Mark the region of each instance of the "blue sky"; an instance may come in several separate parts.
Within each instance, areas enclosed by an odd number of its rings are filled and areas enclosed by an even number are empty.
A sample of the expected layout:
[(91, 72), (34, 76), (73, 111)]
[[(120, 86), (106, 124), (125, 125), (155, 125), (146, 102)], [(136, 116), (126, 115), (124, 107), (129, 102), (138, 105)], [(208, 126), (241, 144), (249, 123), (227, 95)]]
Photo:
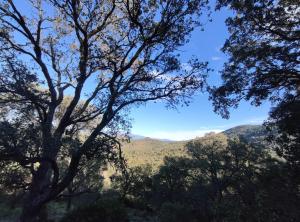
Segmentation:
[[(185, 140), (194, 138), (198, 136), (203, 136), (204, 134), (212, 131), (219, 132), (237, 125), (248, 124), (261, 124), (267, 118), (270, 107), (269, 103), (264, 103), (259, 107), (251, 106), (249, 102), (241, 102), (239, 108), (231, 111), (231, 116), (229, 120), (223, 119), (218, 115), (213, 112), (212, 102), (208, 100), (208, 93), (200, 93), (193, 98), (193, 102), (187, 107), (178, 106), (177, 110), (170, 109), (166, 109), (165, 104), (160, 102), (156, 103), (148, 103), (147, 105), (132, 109), (130, 116), (132, 120), (132, 133), (140, 135), (154, 138), (176, 140)], [(183, 63), (193, 56), (197, 57), (204, 61), (208, 61), (210, 67), (216, 71), (211, 72), (208, 80), (210, 84), (217, 85), (221, 83), (220, 75), (219, 71), (226, 60), (226, 56), (220, 50), (228, 35), (227, 29), (225, 24), (225, 20), (230, 14), (227, 8), (220, 11), (212, 13), (213, 22), (207, 22), (204, 27), (204, 31), (199, 30), (195, 30), (191, 37), (191, 41), (181, 49), (182, 59)], [(19, 8), (23, 9), (26, 8), (23, 2), (17, 1)]]
[[(214, 131), (219, 132), (234, 126), (245, 124), (261, 124), (267, 118), (270, 107), (269, 103), (264, 103), (259, 107), (251, 106), (249, 102), (242, 102), (238, 108), (231, 111), (231, 117), (227, 120), (214, 113), (211, 103), (208, 99), (208, 93), (200, 93), (193, 98), (193, 102), (187, 107), (180, 107), (176, 110), (166, 109), (164, 103), (150, 103), (141, 107), (132, 109), (131, 116), (133, 118), (132, 127), (132, 133), (155, 138), (177, 140), (184, 140), (194, 138), (197, 136), (201, 136), (208, 132)], [(209, 83), (216, 85), (221, 83), (219, 71), (226, 60), (226, 56), (220, 50), (225, 40), (228, 36), (225, 20), (229, 15), (230, 12), (226, 9), (213, 13), (212, 17), (213, 22), (205, 24), (204, 31), (196, 30), (192, 35), (191, 40), (187, 45), (183, 47), (182, 57), (183, 61), (188, 59), (193, 54), (204, 61), (208, 61), (210, 65), (215, 71), (210, 73)]]

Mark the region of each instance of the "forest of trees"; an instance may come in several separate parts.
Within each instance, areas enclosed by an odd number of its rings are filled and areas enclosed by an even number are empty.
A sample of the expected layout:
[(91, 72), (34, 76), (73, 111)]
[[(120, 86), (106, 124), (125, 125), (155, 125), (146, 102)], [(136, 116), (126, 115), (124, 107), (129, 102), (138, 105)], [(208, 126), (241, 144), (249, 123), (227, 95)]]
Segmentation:
[(158, 170), (153, 172), (150, 166), (136, 167), (132, 168), (126, 176), (116, 176), (113, 180), (113, 186), (127, 202), (150, 211), (156, 212), (159, 216), (160, 221), (297, 221), (299, 214), (298, 184), (291, 176), (286, 163), (270, 154), (268, 148), (257, 145), (251, 145), (241, 138), (228, 139), (224, 134), (211, 134), (199, 139), (187, 143), (186, 148), (188, 153), (188, 157), (166, 157), (163, 164)]
[[(0, 221), (36, 222), (41, 221), (101, 221), (105, 222), (128, 221), (195, 222), (256, 221), (297, 222), (300, 217), (300, 7), (298, 0), (217, 0), (215, 4), (206, 0), (0, 0)], [(133, 166), (127, 163), (122, 151), (123, 144), (130, 139), (130, 124), (129, 111), (150, 101), (163, 101), (169, 109), (189, 104), (200, 90), (208, 93), (215, 112), (226, 118), (230, 118), (230, 110), (245, 100), (258, 107), (266, 100), (273, 104), (265, 124), (265, 136), (250, 140), (233, 132), (214, 134), (192, 140), (183, 145), (184, 155), (170, 155), (167, 151), (163, 162), (154, 168), (148, 164)], [(232, 12), (225, 22), (230, 34), (221, 50), (228, 56), (221, 72), (222, 82), (217, 86), (209, 85), (206, 80), (212, 71), (208, 63), (193, 57), (183, 66), (180, 59), (180, 48), (188, 42), (194, 29), (205, 28), (205, 23), (213, 18), (210, 11), (224, 8)], [(108, 187), (104, 185), (105, 177), (103, 173), (109, 168), (115, 169)]]

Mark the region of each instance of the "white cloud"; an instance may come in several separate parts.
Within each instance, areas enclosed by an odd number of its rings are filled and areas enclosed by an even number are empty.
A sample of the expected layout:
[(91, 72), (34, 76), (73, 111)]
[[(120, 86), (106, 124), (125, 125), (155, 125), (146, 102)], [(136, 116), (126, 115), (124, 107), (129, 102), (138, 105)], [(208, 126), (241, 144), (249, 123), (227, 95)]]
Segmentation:
[(216, 61), (218, 61), (222, 59), (222, 57), (214, 56), (211, 58), (211, 60)]
[(201, 129), (197, 130), (179, 131), (160, 131), (149, 133), (146, 135), (149, 137), (157, 139), (167, 139), (177, 141), (188, 140), (203, 136), (207, 133), (212, 132), (218, 133), (222, 131), (224, 131), (220, 129)]

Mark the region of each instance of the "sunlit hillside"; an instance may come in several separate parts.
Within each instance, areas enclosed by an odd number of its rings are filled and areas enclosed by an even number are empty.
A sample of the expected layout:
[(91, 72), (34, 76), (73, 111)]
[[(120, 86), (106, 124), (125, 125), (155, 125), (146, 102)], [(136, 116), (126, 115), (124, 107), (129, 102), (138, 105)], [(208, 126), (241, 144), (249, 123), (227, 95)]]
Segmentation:
[(165, 156), (180, 156), (184, 155), (185, 151), (184, 145), (186, 144), (186, 141), (172, 142), (157, 140), (158, 139), (144, 138), (146, 139), (133, 140), (129, 143), (125, 143), (123, 150), (129, 166), (137, 166), (142, 165), (149, 164), (156, 168), (162, 163)]
[[(123, 151), (126, 158), (129, 166), (131, 167), (149, 164), (156, 170), (160, 164), (161, 165), (165, 156), (183, 156), (186, 154), (185, 145), (188, 141), (166, 141), (157, 139), (147, 138), (140, 139), (134, 139), (129, 143), (123, 143)], [(224, 134), (229, 137), (242, 136), (250, 142), (261, 142), (266, 135), (266, 131), (264, 127), (260, 125), (243, 125), (234, 127), (224, 131)]]

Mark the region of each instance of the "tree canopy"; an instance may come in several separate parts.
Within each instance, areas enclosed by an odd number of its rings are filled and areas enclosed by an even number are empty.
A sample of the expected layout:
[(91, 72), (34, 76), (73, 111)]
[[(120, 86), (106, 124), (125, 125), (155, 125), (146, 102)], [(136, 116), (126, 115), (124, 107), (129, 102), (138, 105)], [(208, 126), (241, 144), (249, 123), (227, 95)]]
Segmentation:
[(225, 118), (229, 118), (229, 109), (237, 107), (242, 100), (248, 100), (254, 105), (258, 106), (265, 100), (271, 101), (273, 107), (270, 111), (269, 119), (266, 123), (272, 131), (272, 142), (276, 141), (275, 145), (278, 154), (283, 157), (299, 170), (299, 140), (300, 136), (299, 131), (299, 121), (300, 109), (299, 105), (300, 93), (300, 11), (299, 1), (287, 0), (274, 1), (270, 0), (265, 1), (257, 0), (246, 1), (240, 0), (219, 0), (217, 9), (227, 6), (233, 10), (234, 14), (226, 20), (230, 36), (226, 41), (222, 49), (230, 57), (221, 70), (223, 82), (220, 86), (215, 86), (210, 88), (211, 93), (210, 98), (213, 102), (215, 111), (219, 113)]
[(148, 166), (131, 168), (129, 175), (117, 175), (112, 182), (125, 200), (133, 206), (153, 211), (158, 215), (158, 221), (176, 221), (180, 222), (185, 221), (274, 221), (296, 221), (299, 216), (298, 209), (299, 199), (297, 195), (297, 184), (293, 183), (290, 177), (286, 162), (273, 157), (269, 149), (262, 144), (255, 144), (247, 142), (244, 138), (236, 136), (230, 137), (221, 134), (209, 134), (203, 137), (187, 142), (185, 147), (187, 155), (165, 157), (164, 162), (156, 172)]
[[(1, 161), (10, 161), (30, 170), (32, 177), (27, 187), (29, 191), (23, 208), (22, 221), (30, 221), (35, 218), (42, 206), (63, 192), (76, 176), (79, 166), (85, 163), (84, 158), (96, 158), (107, 153), (105, 160), (118, 153), (119, 144), (116, 139), (120, 133), (126, 134), (129, 124), (126, 118), (126, 110), (130, 105), (143, 103), (147, 101), (162, 100), (173, 106), (181, 102), (188, 102), (190, 96), (204, 84), (206, 73), (206, 64), (191, 58), (188, 69), (180, 64), (178, 48), (186, 43), (191, 32), (200, 24), (199, 19), (207, 1), (191, 0), (142, 1), (116, 0), (99, 1), (71, 0), (36, 0), (32, 1), (0, 1), (0, 59), (1, 63), (0, 78), (0, 98), (2, 123), (0, 150), (1, 154)], [(58, 157), (66, 149), (65, 153), (71, 161), (62, 173), (58, 163)]]
[(212, 99), (217, 112), (221, 113), (225, 117), (229, 117), (228, 108), (237, 106), (242, 99), (251, 100), (254, 105), (258, 105), (264, 100), (268, 99), (276, 103), (284, 101), (290, 97), (294, 99), (299, 99), (299, 89), (300, 85), (299, 64), (300, 32), (299, 28), (300, 22), (300, 13), (298, 1), (288, 0), (272, 1), (274, 0), (253, 0), (249, 1), (237, 0), (218, 0), (218, 9), (222, 7), (227, 6), (233, 10), (234, 14), (226, 20), (230, 36), (226, 41), (222, 49), (229, 57), (222, 71), (223, 84), (212, 89)]

